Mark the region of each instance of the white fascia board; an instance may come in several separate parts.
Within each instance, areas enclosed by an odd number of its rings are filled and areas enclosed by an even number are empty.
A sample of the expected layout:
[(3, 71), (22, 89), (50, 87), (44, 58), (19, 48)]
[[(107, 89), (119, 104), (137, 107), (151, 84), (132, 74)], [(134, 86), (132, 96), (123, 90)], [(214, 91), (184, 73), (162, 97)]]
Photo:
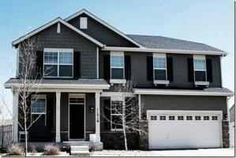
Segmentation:
[(13, 47), (14, 46), (18, 44), (28, 38), (34, 35), (51, 26), (59, 22), (63, 24), (77, 33), (89, 40), (95, 44), (101, 47), (102, 47), (105, 45), (103, 44), (90, 36), (84, 33), (72, 25), (63, 20), (59, 17), (55, 19), (36, 29), (21, 37), (12, 42)]
[(231, 92), (212, 92), (201, 90), (171, 90), (165, 89), (167, 90), (148, 89), (134, 89), (134, 93), (136, 94), (147, 95), (172, 95), (189, 96), (225, 96), (229, 97), (233, 96), (233, 93)]
[(79, 11), (64, 19), (66, 21), (68, 21), (84, 13), (91, 17), (92, 18), (106, 27), (110, 29), (124, 38), (136, 45), (141, 48), (144, 47), (138, 43), (127, 36), (122, 32), (109, 24), (103, 20), (99, 18), (95, 15), (85, 9), (83, 9)]
[[(56, 89), (54, 88), (61, 89), (79, 89), (98, 90), (109, 89), (110, 85), (109, 84), (103, 85), (84, 84), (42, 84), (38, 83), (40, 84), (33, 84), (35, 85), (29, 84), (27, 85), (33, 89), (51, 89), (49, 88)], [(14, 83), (12, 84), (4, 84), (5, 88), (11, 88), (16, 87), (14, 88), (19, 88), (23, 85), (19, 83)]]
[(162, 53), (184, 54), (190, 54), (207, 55), (217, 55), (226, 56), (227, 54), (226, 52), (214, 51), (210, 51), (194, 50), (190, 50), (174, 49), (167, 49), (151, 48), (142, 48), (126, 47), (110, 47), (106, 46), (102, 48), (102, 50), (107, 51), (117, 51), (134, 52), (144, 52), (159, 53), (164, 54)]

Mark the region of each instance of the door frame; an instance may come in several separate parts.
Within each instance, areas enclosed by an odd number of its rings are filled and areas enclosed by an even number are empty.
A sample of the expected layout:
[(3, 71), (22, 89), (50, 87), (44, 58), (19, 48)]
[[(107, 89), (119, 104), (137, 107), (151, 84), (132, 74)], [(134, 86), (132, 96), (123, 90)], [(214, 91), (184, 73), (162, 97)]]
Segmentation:
[[(76, 93), (69, 93), (68, 96), (68, 140), (85, 140), (86, 136), (86, 94)], [(84, 106), (84, 138), (78, 139), (71, 139), (70, 136), (70, 104), (71, 106), (70, 102), (70, 98), (73, 96), (79, 98), (83, 98), (84, 100), (84, 104), (82, 105), (77, 105), (80, 106)]]

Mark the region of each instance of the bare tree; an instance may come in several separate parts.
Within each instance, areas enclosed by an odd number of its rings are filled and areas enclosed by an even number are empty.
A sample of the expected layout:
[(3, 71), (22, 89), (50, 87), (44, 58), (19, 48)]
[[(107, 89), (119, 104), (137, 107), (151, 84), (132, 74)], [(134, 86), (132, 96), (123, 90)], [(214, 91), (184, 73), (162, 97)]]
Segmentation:
[(117, 127), (122, 131), (124, 140), (124, 146), (125, 150), (129, 150), (128, 149), (127, 132), (135, 132), (139, 133), (141, 132), (146, 133), (146, 132), (140, 129), (139, 126), (139, 110), (137, 97), (133, 95), (134, 96), (126, 96), (127, 92), (132, 92), (132, 86), (133, 86), (131, 81), (127, 81), (127, 83), (123, 86), (124, 85), (118, 86), (116, 87), (116, 91), (119, 92), (120, 92), (120, 97), (122, 101), (111, 101), (111, 107), (106, 107), (110, 109), (106, 109), (106, 110), (110, 110), (111, 112), (116, 114), (116, 119), (112, 118), (112, 116), (108, 117), (104, 115), (103, 116), (111, 125), (111, 129), (112, 127), (112, 126)]
[[(37, 68), (36, 59), (37, 59), (36, 52), (37, 47), (36, 46), (36, 39), (34, 39), (30, 38), (22, 42), (19, 46), (19, 71), (18, 76), (20, 81), (20, 85), (17, 89), (17, 91), (19, 95), (19, 119), (18, 124), (20, 128), (24, 131), (25, 147), (25, 156), (27, 156), (28, 148), (28, 132), (29, 130), (32, 126), (41, 116), (40, 114), (36, 119), (32, 120), (31, 119), (29, 115), (30, 115), (31, 111), (30, 105), (32, 102), (30, 103), (28, 100), (33, 92), (36, 93), (38, 92), (39, 85), (41, 82), (41, 76), (39, 73), (39, 69)], [(37, 101), (37, 98), (35, 98), (34, 101)]]

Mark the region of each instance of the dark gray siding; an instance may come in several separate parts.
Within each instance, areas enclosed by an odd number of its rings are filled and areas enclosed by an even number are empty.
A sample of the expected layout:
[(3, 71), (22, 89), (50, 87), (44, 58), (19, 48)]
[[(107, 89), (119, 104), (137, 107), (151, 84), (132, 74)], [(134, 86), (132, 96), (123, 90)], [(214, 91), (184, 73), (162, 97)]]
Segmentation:
[[(39, 51), (43, 51), (43, 48), (73, 48), (75, 52), (80, 53), (80, 62), (81, 60), (80, 67), (80, 77), (83, 78), (96, 78), (96, 52), (97, 46), (77, 33), (62, 24), (61, 25), (61, 33), (57, 34), (57, 24), (56, 24), (52, 26), (35, 35), (38, 48), (36, 49)], [(74, 70), (78, 72), (77, 68)]]
[[(151, 56), (152, 54), (153, 53), (137, 52), (125, 52), (125, 55), (130, 55), (131, 59), (131, 81), (132, 79), (135, 86), (140, 87), (153, 87), (152, 81), (148, 81), (147, 78), (147, 56)], [(174, 54), (168, 54), (167, 57), (172, 57), (173, 65), (173, 81), (169, 84), (167, 88), (194, 88), (194, 84), (188, 80), (188, 58), (192, 58), (192, 55)], [(207, 58), (212, 60), (212, 75), (213, 81), (211, 82), (210, 83), (209, 87), (221, 87), (221, 67), (220, 56), (206, 56)], [(104, 55), (110, 53), (108, 52), (101, 52), (100, 55), (100, 78), (104, 77), (103, 71), (104, 73), (104, 68), (103, 64)]]
[(146, 110), (222, 110), (224, 115), (227, 114), (227, 106), (226, 97), (219, 97), (199, 96), (174, 96), (154, 95), (142, 95), (141, 100), (141, 102), (143, 106), (143, 112), (146, 113)]
[[(87, 93), (86, 96), (86, 132), (89, 133), (93, 133), (95, 132), (95, 94), (93, 93)], [(94, 111), (93, 112), (89, 110), (92, 108), (94, 109)]]
[(108, 46), (115, 46), (132, 47), (137, 47), (132, 43), (124, 38), (113, 31), (109, 29), (103, 25), (99, 23), (85, 14), (83, 14), (69, 21), (69, 23), (70, 23), (79, 29), (80, 29), (80, 17), (87, 17), (88, 19), (88, 28), (86, 29), (82, 29), (80, 30), (86, 33), (94, 38)]

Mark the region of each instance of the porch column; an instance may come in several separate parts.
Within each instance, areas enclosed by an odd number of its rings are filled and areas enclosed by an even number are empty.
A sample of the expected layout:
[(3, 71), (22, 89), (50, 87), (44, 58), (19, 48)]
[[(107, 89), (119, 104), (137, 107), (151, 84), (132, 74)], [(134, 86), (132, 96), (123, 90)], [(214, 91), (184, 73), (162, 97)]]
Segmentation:
[(61, 96), (61, 92), (58, 92), (57, 90), (56, 95), (56, 142), (60, 142), (61, 141), (60, 132), (60, 104)]
[(95, 120), (96, 122), (95, 127), (96, 125), (95, 129), (96, 139), (99, 143), (100, 141), (100, 92), (96, 92), (95, 95)]
[(18, 107), (19, 101), (18, 103), (19, 99), (19, 95), (18, 91), (14, 91), (13, 89), (12, 93), (13, 91), (13, 142), (18, 142)]

